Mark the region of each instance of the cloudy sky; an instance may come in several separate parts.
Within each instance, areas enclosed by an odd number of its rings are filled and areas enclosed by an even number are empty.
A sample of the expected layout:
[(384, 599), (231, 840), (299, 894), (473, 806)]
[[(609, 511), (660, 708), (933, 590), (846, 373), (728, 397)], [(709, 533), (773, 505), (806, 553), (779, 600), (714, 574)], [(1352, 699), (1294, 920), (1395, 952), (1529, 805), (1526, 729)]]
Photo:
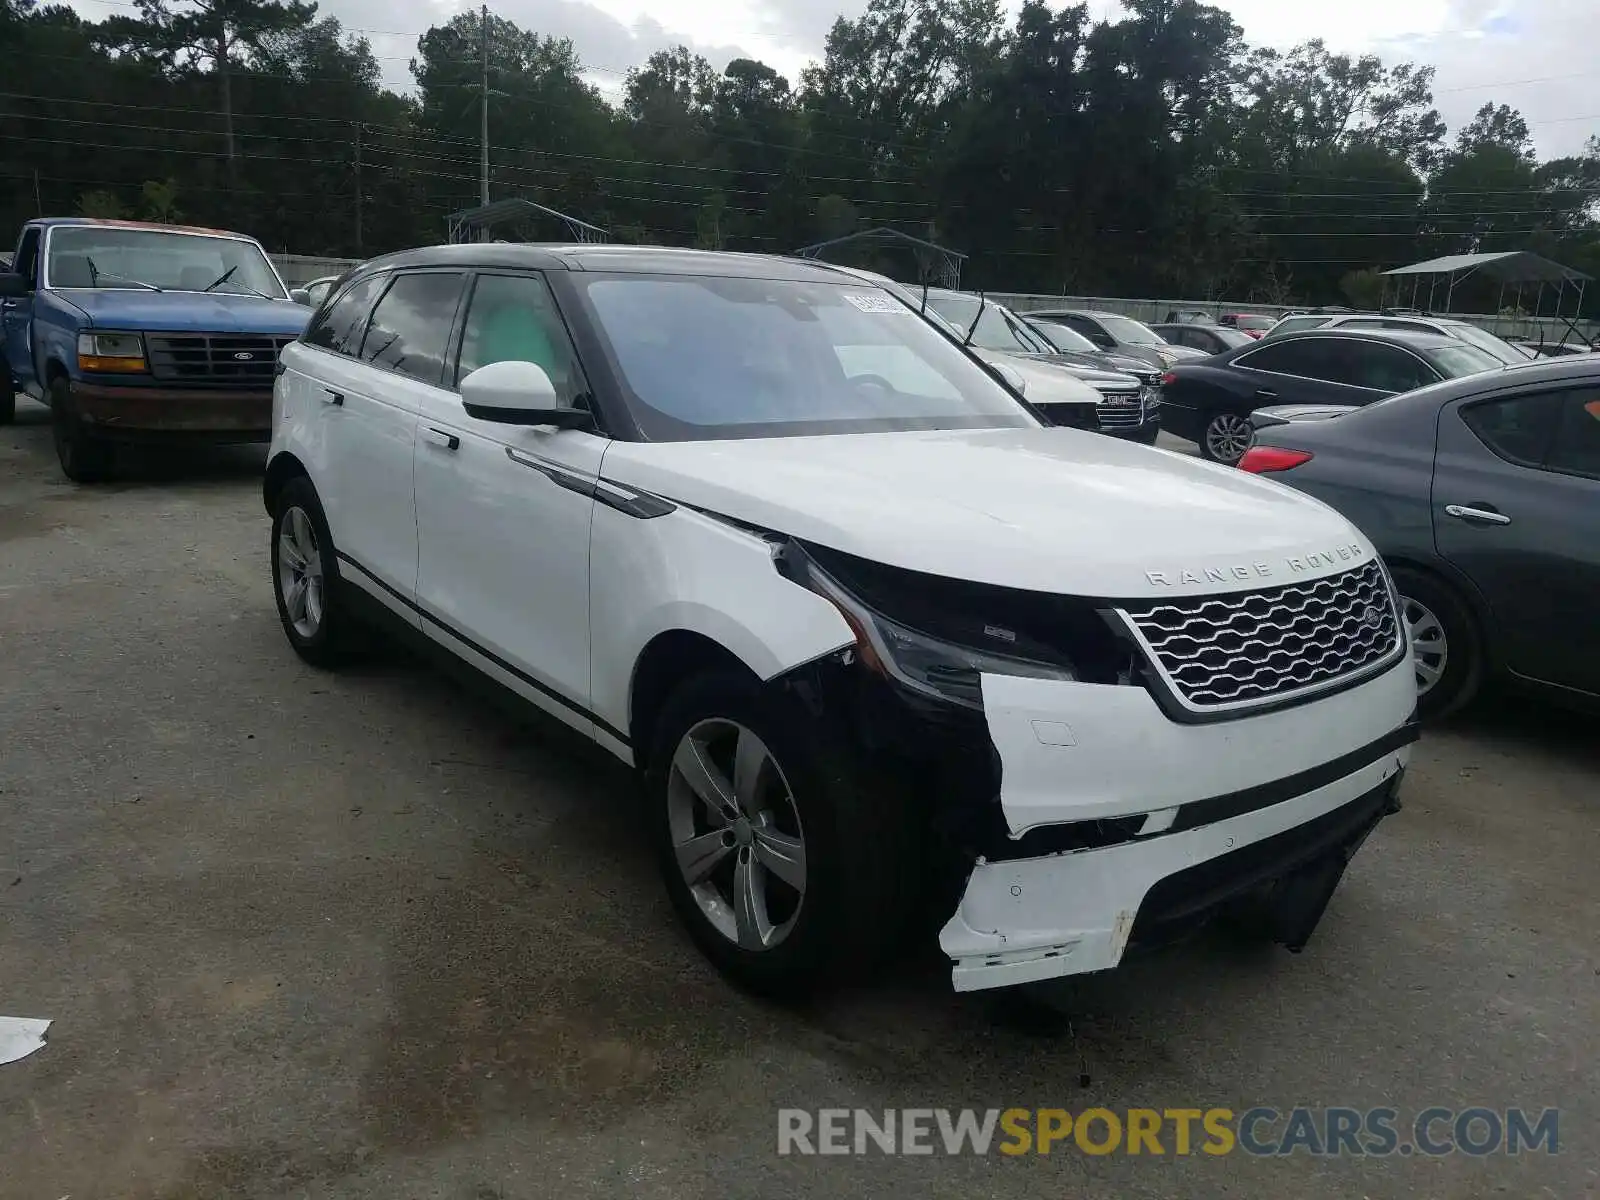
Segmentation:
[[(1436, 103), (1452, 129), (1465, 122), (1483, 102), (1510, 103), (1526, 115), (1544, 158), (1578, 151), (1588, 136), (1600, 132), (1600, 72), (1591, 65), (1600, 39), (1600, 1), (1586, 0), (1212, 0), (1231, 12), (1251, 43), (1284, 47), (1317, 36), (1339, 51), (1374, 51), (1391, 63), (1409, 59), (1437, 66)], [(866, 0), (496, 0), (491, 9), (529, 29), (572, 39), (597, 84), (614, 92), (626, 71), (656, 50), (684, 42), (718, 65), (739, 54), (762, 59), (794, 79), (801, 67), (820, 53), (827, 30), (837, 15), (857, 16)], [(321, 0), (321, 11), (340, 17), (347, 27), (367, 31), (392, 87), (410, 86), (406, 65), (419, 32), (466, 6), (457, 0)], [(97, 17), (126, 7), (125, 0), (71, 0), (87, 14)], [(1117, 0), (1090, 0), (1095, 16), (1116, 14)]]

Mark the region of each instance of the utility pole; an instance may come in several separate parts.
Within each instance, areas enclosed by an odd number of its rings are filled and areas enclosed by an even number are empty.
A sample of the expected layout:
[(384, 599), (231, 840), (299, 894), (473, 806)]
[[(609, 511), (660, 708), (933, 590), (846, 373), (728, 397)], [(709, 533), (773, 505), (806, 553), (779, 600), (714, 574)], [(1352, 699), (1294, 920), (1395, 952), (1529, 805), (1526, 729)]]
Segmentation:
[(355, 146), (354, 169), (355, 194), (354, 217), (354, 239), (358, 257), (362, 250), (363, 235), (362, 222), (363, 197), (361, 176), (362, 170), (362, 123), (358, 120), (355, 124)]
[(489, 51), (489, 17), (487, 5), (481, 5), (481, 80), (480, 169), (480, 204), (486, 206), (489, 202), (489, 136), (488, 131), (489, 85), (488, 59)]

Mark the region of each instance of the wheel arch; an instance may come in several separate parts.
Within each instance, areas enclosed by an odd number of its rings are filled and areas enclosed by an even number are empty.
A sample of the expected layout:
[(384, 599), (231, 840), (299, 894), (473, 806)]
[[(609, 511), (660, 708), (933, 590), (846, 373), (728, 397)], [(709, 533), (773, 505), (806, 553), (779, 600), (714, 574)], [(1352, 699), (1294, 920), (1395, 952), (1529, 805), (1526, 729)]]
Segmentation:
[(275, 515), (277, 498), (290, 480), (297, 477), (309, 477), (309, 472), (304, 465), (292, 452), (282, 451), (272, 457), (267, 465), (262, 484), (263, 503), (269, 516)]
[(1487, 601), (1469, 578), (1445, 561), (1403, 552), (1382, 555), (1384, 562), (1391, 570), (1398, 569), (1425, 576), (1448, 589), (1461, 599), (1474, 626), (1484, 658), (1484, 665), (1491, 671), (1498, 671), (1501, 666), (1494, 615)]
[(673, 689), (695, 674), (715, 670), (744, 675), (759, 684), (760, 676), (746, 662), (720, 642), (700, 632), (684, 628), (673, 628), (657, 634), (644, 647), (635, 663), (628, 694), (628, 734), (637, 762), (642, 765), (653, 741), (655, 725)]

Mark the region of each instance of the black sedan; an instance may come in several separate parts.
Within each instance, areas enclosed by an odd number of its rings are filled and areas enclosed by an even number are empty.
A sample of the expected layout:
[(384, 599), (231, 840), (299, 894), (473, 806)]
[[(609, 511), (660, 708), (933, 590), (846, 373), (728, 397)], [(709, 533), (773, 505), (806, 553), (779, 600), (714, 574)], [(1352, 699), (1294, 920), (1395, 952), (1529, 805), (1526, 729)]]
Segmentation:
[(1172, 345), (1190, 347), (1208, 354), (1217, 354), (1255, 343), (1259, 339), (1241, 330), (1225, 326), (1192, 322), (1154, 324), (1149, 327)]
[(1422, 715), (1438, 717), (1466, 703), (1485, 679), (1497, 675), (1568, 700), (1600, 699), (1600, 357), (1578, 356), (1528, 364), (1440, 384), (1358, 409), (1266, 409), (1256, 413), (1257, 441), (1240, 464), (1330, 503), (1364, 531), (1391, 569), (1410, 630)]
[(1173, 365), (1163, 377), (1162, 428), (1198, 444), (1204, 458), (1230, 464), (1237, 463), (1252, 443), (1251, 411), (1278, 404), (1326, 404), (1359, 406), (1438, 381), (1502, 368), (1502, 364), (1486, 352), (1459, 340), (1436, 334), (1367, 330), (1347, 332), (1318, 330), (1259, 341), (1204, 360)]

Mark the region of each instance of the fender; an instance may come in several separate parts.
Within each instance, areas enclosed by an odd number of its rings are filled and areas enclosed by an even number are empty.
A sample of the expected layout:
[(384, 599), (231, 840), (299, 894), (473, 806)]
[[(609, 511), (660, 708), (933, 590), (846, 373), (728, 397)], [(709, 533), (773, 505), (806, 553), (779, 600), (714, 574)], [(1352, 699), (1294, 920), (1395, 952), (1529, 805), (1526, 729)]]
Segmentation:
[(832, 603), (780, 576), (773, 561), (774, 544), (760, 535), (681, 505), (663, 517), (640, 518), (597, 504), (591, 531), (591, 706), (595, 714), (617, 728), (627, 729), (633, 670), (644, 648), (658, 635), (678, 629), (699, 634), (727, 649), (763, 681), (854, 643), (852, 631)]

